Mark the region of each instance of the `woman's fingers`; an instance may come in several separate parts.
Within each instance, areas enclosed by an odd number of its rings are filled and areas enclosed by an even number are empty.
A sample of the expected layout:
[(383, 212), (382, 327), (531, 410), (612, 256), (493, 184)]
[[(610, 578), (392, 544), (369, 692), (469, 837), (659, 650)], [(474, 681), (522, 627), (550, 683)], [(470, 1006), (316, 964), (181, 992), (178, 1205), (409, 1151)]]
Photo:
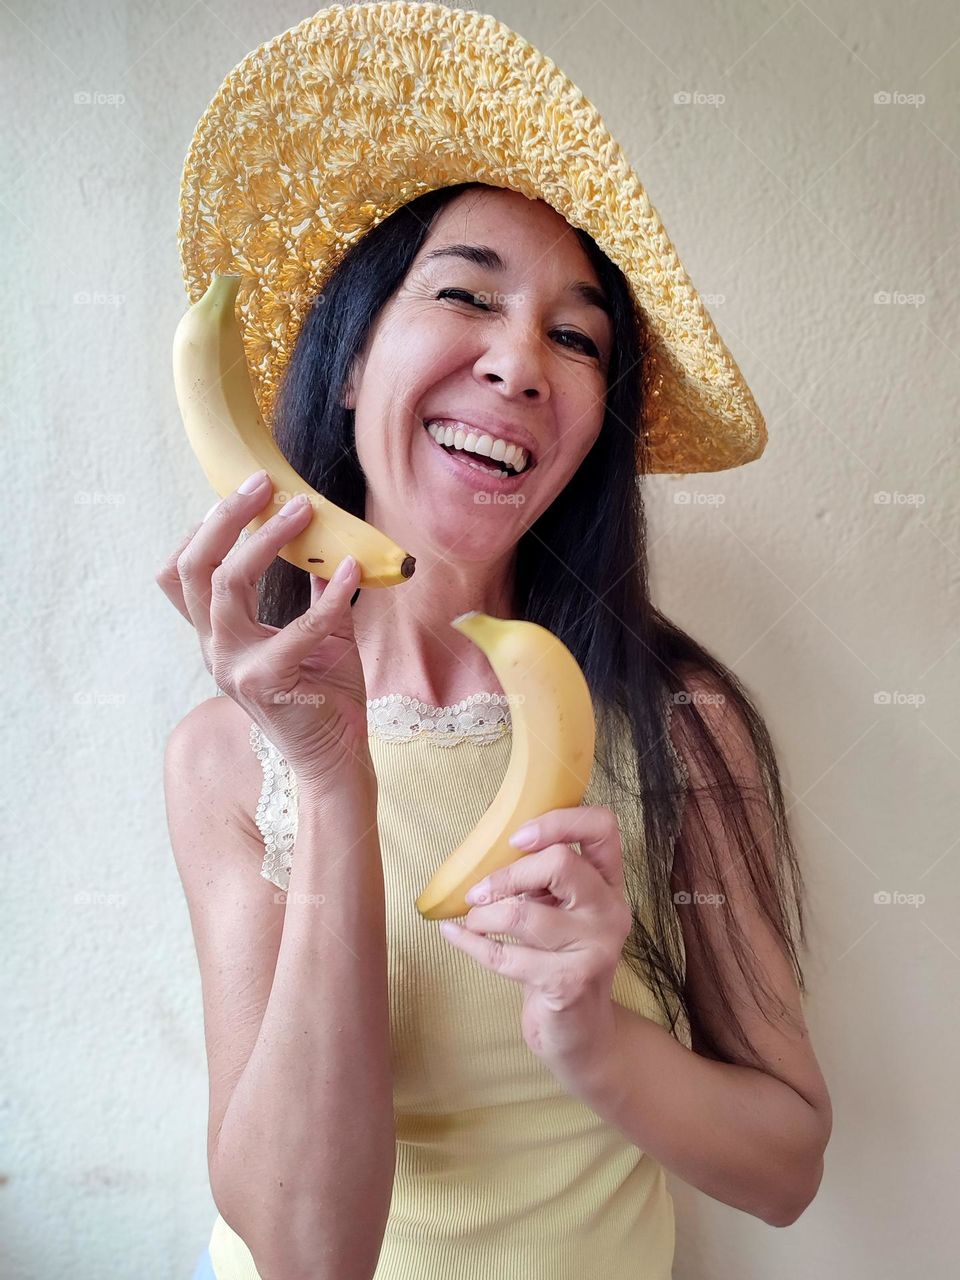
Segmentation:
[(177, 566), (179, 557), (204, 522), (200, 520), (185, 536), (155, 574), (155, 580), (162, 590), (186, 620), (192, 624), (192, 619), (184, 601), (183, 590)]
[(313, 516), (312, 504), (302, 495), (287, 502), (255, 532), (242, 541), (235, 551), (214, 571), (211, 581), (211, 660), (228, 662), (233, 667), (241, 653), (263, 637), (264, 629), (258, 619), (258, 581), (283, 548), (308, 526)]
[(305, 612), (282, 628), (269, 642), (267, 650), (271, 670), (282, 676), (291, 677), (305, 659), (331, 634), (354, 643), (352, 631), (352, 618), (349, 602), (360, 576), (360, 570), (354, 557), (348, 557), (343, 561), (329, 581), (324, 581), (322, 586), (311, 584), (311, 605)]
[[(312, 608), (324, 593), (328, 582), (324, 577), (320, 577), (319, 573), (311, 573), (310, 578), (310, 604)], [(360, 588), (357, 587), (349, 599), (352, 608), (360, 597)]]
[(355, 562), (342, 577), (327, 581), (311, 574), (311, 606), (283, 629), (263, 626), (258, 619), (257, 583), (279, 552), (308, 526), (313, 516), (313, 506), (305, 496), (287, 503), (252, 534), (240, 539), (246, 526), (274, 497), (270, 478), (265, 475), (245, 493), (240, 488), (215, 505), (178, 545), (155, 578), (177, 609), (196, 628), (209, 669), (218, 666), (225, 681), (243, 652), (267, 633), (275, 640), (269, 654), (269, 666), (278, 673), (294, 677), (301, 662), (331, 633), (352, 640), (352, 620), (348, 606), (361, 572)]
[[(223, 499), (209, 512), (177, 561), (177, 570), (181, 582), (184, 603), (205, 651), (212, 634), (211, 612), (214, 592), (213, 576), (234, 559), (227, 560), (228, 554), (237, 542), (245, 526), (272, 499), (272, 483), (266, 475), (250, 492), (244, 493), (239, 489)], [(238, 610), (231, 607), (227, 610), (232, 615), (229, 626), (239, 634), (243, 629)]]

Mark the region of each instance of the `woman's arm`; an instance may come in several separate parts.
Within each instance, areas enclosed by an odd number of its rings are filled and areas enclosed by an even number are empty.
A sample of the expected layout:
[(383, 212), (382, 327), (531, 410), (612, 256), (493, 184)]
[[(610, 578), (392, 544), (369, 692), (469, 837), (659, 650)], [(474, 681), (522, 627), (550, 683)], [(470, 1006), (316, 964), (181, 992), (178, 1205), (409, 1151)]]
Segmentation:
[(814, 1105), (777, 1077), (756, 1069), (712, 1060), (685, 1048), (661, 1025), (615, 1003), (616, 1038), (613, 1046), (605, 1046), (576, 1072), (576, 1095), (666, 1169), (715, 1199), (757, 1217), (774, 1227), (794, 1223), (814, 1197), (822, 1177), (824, 1152), (830, 1133), (829, 1101), (825, 1096)]
[(223, 708), (197, 708), (173, 731), (166, 757), (166, 791), (172, 843), (190, 908), (203, 985), (211, 1106), (208, 1148), (211, 1190), (221, 1215), (247, 1245), (264, 1280), (369, 1280), (376, 1268), (392, 1195), (395, 1153), (383, 880), (377, 829), (375, 774), (359, 766), (320, 789), (300, 780), (298, 835), (286, 899), (258, 874), (261, 853), (236, 811), (236, 733), (218, 749), (211, 745), (211, 718), (226, 716)]
[[(696, 821), (688, 798), (671, 881), (686, 952), (685, 994), (689, 1005), (723, 1051), (723, 1059), (705, 1055), (694, 1029), (691, 1052), (659, 1024), (615, 1004), (615, 1044), (609, 1053), (599, 1048), (576, 1074), (576, 1092), (598, 1112), (672, 1172), (714, 1198), (780, 1227), (794, 1222), (814, 1198), (823, 1174), (823, 1157), (832, 1129), (832, 1105), (804, 1021), (800, 995), (789, 959), (760, 907), (744, 861), (732, 846), (718, 803), (702, 792), (710, 781), (676, 715), (672, 728), (677, 748), (687, 765), (691, 789), (698, 789), (701, 821)], [(690, 693), (700, 697), (700, 709), (734, 776), (743, 785), (751, 821), (760, 838), (759, 852), (771, 875), (775, 872), (771, 814), (765, 800), (754, 747), (747, 728), (714, 682), (692, 674), (686, 682)], [(708, 943), (737, 1017), (763, 1065), (743, 1065), (741, 1048), (719, 1003), (714, 970), (706, 955)], [(735, 928), (757, 971), (745, 976), (731, 952), (729, 931)], [(722, 855), (715, 875), (703, 846), (707, 835)], [(775, 1017), (760, 1010), (758, 980), (772, 997)]]
[(352, 775), (322, 795), (301, 787), (297, 839), (286, 900), (283, 932), (271, 994), (253, 1052), (235, 1088), (220, 1131), (215, 1158), (217, 1175), (231, 1202), (242, 1206), (268, 1280), (369, 1280), (377, 1264), (392, 1193), (396, 1150), (390, 1053), (384, 893), (376, 819), (376, 785)]

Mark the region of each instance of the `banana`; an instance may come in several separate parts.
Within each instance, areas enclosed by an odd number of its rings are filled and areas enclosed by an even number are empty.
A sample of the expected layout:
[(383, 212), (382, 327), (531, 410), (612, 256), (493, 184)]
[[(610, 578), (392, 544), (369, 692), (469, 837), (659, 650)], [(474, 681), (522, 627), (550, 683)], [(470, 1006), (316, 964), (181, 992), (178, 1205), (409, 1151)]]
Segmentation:
[(415, 903), (424, 919), (441, 919), (464, 915), (469, 909), (464, 894), (487, 875), (525, 855), (507, 842), (509, 836), (524, 823), (553, 809), (579, 806), (586, 791), (592, 770), (596, 732), (592, 699), (582, 671), (567, 647), (549, 630), (531, 622), (499, 619), (474, 610), (455, 617), (450, 624), (474, 641), (486, 655), (509, 700), (512, 729), (511, 759), (497, 794), (473, 830), (438, 869)]
[[(386, 587), (401, 583), (413, 574), (416, 560), (376, 528), (331, 502), (304, 481), (281, 453), (260, 413), (251, 382), (235, 308), (240, 276), (214, 274), (204, 296), (191, 306), (178, 323), (173, 342), (173, 370), (178, 403), (189, 442), (213, 489), (225, 498), (252, 472), (265, 468), (274, 487), (275, 500), (306, 493), (316, 512), (310, 524), (278, 552), (283, 559), (328, 581), (346, 555), (354, 555), (361, 570), (360, 587)], [(276, 512), (274, 503), (251, 520), (247, 532), (255, 532)]]

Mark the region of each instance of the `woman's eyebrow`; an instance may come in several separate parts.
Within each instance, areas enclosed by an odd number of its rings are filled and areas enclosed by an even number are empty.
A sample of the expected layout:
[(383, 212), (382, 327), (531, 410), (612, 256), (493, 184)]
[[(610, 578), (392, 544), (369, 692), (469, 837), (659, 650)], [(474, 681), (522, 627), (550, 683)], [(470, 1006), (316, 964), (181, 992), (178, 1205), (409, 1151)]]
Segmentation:
[[(500, 273), (506, 272), (506, 264), (500, 254), (490, 246), (465, 244), (442, 245), (423, 254), (423, 262), (451, 257), (461, 259), (488, 270)], [(597, 307), (612, 319), (612, 311), (605, 294), (596, 286), (586, 281), (575, 281), (568, 285), (566, 291), (575, 295), (585, 304)]]

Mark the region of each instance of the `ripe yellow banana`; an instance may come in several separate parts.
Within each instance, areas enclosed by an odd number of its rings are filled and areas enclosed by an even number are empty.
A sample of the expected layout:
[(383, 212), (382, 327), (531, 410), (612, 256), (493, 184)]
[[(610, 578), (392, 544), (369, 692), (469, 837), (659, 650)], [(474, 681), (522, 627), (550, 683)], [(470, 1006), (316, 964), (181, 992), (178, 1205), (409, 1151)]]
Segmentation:
[(509, 844), (507, 839), (519, 827), (553, 809), (579, 806), (586, 791), (592, 771), (596, 732), (593, 706), (588, 685), (578, 664), (566, 646), (546, 628), (527, 621), (503, 620), (472, 610), (450, 622), (483, 650), (508, 698), (512, 729), (511, 758), (498, 793), (481, 819), (457, 849), (451, 853), (416, 900), (416, 908), (427, 920), (461, 916), (469, 910), (464, 894), (488, 874), (524, 856), (524, 851)]
[[(252, 386), (234, 308), (240, 276), (214, 274), (206, 293), (180, 319), (173, 342), (173, 370), (179, 408), (190, 444), (211, 485), (222, 498), (231, 493), (253, 472), (265, 468), (274, 487), (274, 495), (283, 499), (306, 493), (316, 512), (310, 524), (279, 551), (281, 558), (328, 581), (346, 555), (354, 555), (360, 567), (360, 587), (384, 587), (399, 584), (414, 574), (415, 559), (372, 525), (337, 506), (306, 483), (284, 457), (262, 419)], [(271, 504), (250, 521), (247, 529), (251, 534), (275, 514), (277, 505)]]

